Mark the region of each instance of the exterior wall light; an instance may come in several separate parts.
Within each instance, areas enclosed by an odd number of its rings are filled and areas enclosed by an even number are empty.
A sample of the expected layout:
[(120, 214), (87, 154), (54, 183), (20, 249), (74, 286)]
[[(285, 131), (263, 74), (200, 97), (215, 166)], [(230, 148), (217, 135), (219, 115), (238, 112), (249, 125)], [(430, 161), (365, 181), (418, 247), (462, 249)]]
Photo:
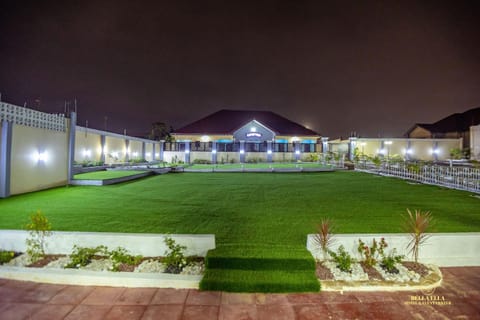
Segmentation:
[(407, 148), (409, 149), (406, 149), (405, 153), (408, 154), (413, 154), (413, 150), (411, 148)]
[(133, 156), (136, 157), (138, 156), (138, 152), (133, 152)]
[(217, 150), (216, 149), (212, 149), (212, 153), (215, 154), (217, 153)]
[(433, 149), (432, 153), (433, 151), (433, 155), (434, 154), (438, 155), (440, 152), (441, 151), (437, 148)]
[(146, 157), (150, 157), (151, 155), (150, 151), (149, 153), (148, 151), (146, 154)]
[(206, 142), (210, 141), (210, 137), (206, 135), (203, 135), (201, 138), (201, 142)]
[(268, 149), (270, 150), (267, 150), (267, 154), (272, 154), (272, 150)]
[(299, 141), (299, 138), (295, 136), (291, 138), (292, 143), (293, 142), (295, 142)]
[(48, 161), (48, 153), (45, 151), (41, 152), (34, 152), (32, 156), (32, 157), (35, 162), (44, 162)]
[(296, 149), (295, 154), (299, 155), (297, 154), (300, 154), (300, 152), (301, 151), (297, 150)]
[(256, 132), (257, 131), (256, 127), (251, 127), (250, 130), (250, 132)]
[(159, 157), (159, 153), (155, 153), (155, 157)]
[(188, 154), (190, 153), (190, 150), (185, 150), (185, 153)]
[(246, 152), (242, 149), (238, 152), (240, 152), (240, 154), (244, 154)]
[(118, 158), (118, 152), (112, 152), (112, 157), (117, 158)]
[(391, 141), (385, 141), (384, 143), (387, 145), (392, 145), (393, 142)]
[(91, 151), (88, 149), (84, 149), (83, 152), (83, 157), (87, 158), (91, 156)]

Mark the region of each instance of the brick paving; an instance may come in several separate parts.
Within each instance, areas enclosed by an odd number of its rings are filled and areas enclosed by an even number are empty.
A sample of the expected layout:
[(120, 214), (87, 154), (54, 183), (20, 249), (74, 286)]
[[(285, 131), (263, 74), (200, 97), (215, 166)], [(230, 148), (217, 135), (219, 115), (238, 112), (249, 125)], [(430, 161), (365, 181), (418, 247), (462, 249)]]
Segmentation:
[(215, 319), (229, 320), (234, 319), (273, 319), (277, 320), (288, 319), (306, 320), (313, 319), (459, 319), (480, 319), (480, 267), (457, 267), (453, 268), (441, 268), (444, 278), (443, 284), (432, 293), (412, 292), (326, 292), (311, 294), (240, 294), (221, 292), (204, 292), (196, 290), (178, 289), (89, 287), (64, 285), (53, 285), (0, 279), (0, 320), (35, 319), (66, 319), (70, 320), (79, 319), (131, 319), (194, 320)]

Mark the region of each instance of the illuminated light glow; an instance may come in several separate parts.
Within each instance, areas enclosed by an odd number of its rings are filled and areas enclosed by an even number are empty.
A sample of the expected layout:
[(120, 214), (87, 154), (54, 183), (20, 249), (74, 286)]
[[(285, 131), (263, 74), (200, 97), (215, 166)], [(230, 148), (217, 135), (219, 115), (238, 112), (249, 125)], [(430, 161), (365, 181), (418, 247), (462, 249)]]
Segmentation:
[(240, 154), (244, 154), (246, 152), (242, 149), (238, 152), (240, 152)]
[(295, 136), (291, 138), (292, 143), (293, 142), (295, 142), (299, 141), (299, 138)]
[(437, 148), (435, 149), (433, 149), (433, 154), (434, 154), (438, 155), (440, 152), (441, 151)]
[(392, 145), (393, 142), (391, 141), (385, 141), (384, 143), (387, 145)]
[(272, 150), (267, 150), (267, 154), (272, 154)]
[(250, 133), (246, 133), (246, 137), (256, 137), (258, 138), (262, 137), (262, 134), (257, 132), (248, 132)]
[(118, 152), (112, 152), (112, 156), (115, 158), (118, 158)]
[(381, 149), (377, 151), (379, 152), (377, 153), (385, 155), (387, 152), (387, 150), (385, 149)]
[(190, 150), (185, 150), (185, 153), (188, 154), (190, 153)]
[(47, 162), (49, 157), (47, 152), (45, 151), (43, 152), (34, 152), (32, 155), (33, 160), (36, 162)]
[(133, 156), (136, 157), (138, 156), (138, 152), (133, 152)]
[(147, 157), (150, 157), (151, 155), (150, 151), (149, 153), (148, 151), (146, 154)]
[(362, 142), (361, 141), (360, 146), (365, 146), (366, 144), (366, 142)]
[(300, 152), (301, 151), (297, 150), (296, 149), (295, 154), (299, 155), (297, 154), (300, 154)]
[(102, 154), (107, 155), (107, 148), (106, 147), (102, 149), (101, 148), (101, 153), (104, 153)]
[(215, 154), (217, 153), (217, 150), (216, 149), (212, 149), (212, 153)]
[(210, 141), (210, 137), (207, 135), (203, 135), (201, 138), (201, 142), (206, 142)]
[(414, 151), (410, 148), (406, 149), (404, 149), (403, 152), (405, 154), (412, 154), (413, 152)]
[(83, 156), (86, 157), (90, 157), (91, 155), (91, 151), (88, 149), (84, 149), (83, 152)]
[(159, 153), (155, 153), (155, 157), (159, 157)]
[(256, 127), (251, 127), (250, 130), (250, 132), (256, 132), (257, 131)]

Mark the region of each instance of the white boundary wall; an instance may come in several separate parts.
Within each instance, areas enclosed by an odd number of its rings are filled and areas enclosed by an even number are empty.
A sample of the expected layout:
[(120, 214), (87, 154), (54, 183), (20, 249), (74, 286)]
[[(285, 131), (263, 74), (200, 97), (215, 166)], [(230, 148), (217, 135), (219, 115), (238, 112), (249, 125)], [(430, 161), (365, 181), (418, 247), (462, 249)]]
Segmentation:
[[(121, 247), (126, 249), (131, 253), (135, 255), (152, 256), (164, 256), (167, 248), (164, 242), (165, 235), (175, 240), (177, 244), (186, 246), (185, 254), (188, 256), (206, 256), (207, 251), (215, 248), (215, 236), (210, 234), (194, 235), (179, 235), (120, 233), (75, 232), (66, 232), (54, 231), (52, 235), (46, 238), (46, 253), (51, 254), (71, 254), (74, 245), (82, 247), (95, 247), (101, 245), (105, 245), (111, 250)], [(0, 230), (0, 248), (4, 250), (10, 250), (20, 252), (26, 252), (26, 240), (28, 236), (28, 232), (23, 230)]]
[[(480, 233), (435, 233), (431, 235), (424, 244), (420, 246), (419, 255), (419, 261), (423, 263), (434, 264), (442, 267), (465, 266), (480, 266)], [(387, 253), (395, 247), (398, 254), (402, 254), (406, 256), (406, 260), (413, 260), (412, 256), (408, 254), (407, 245), (409, 241), (408, 234), (334, 234), (335, 241), (331, 248), (334, 252), (341, 245), (355, 258), (360, 258), (357, 248), (359, 238), (369, 246), (374, 238), (378, 241), (383, 237), (388, 245), (386, 251)], [(307, 239), (307, 248), (315, 258), (322, 259), (323, 257), (321, 250), (314, 242), (314, 235), (310, 234)]]

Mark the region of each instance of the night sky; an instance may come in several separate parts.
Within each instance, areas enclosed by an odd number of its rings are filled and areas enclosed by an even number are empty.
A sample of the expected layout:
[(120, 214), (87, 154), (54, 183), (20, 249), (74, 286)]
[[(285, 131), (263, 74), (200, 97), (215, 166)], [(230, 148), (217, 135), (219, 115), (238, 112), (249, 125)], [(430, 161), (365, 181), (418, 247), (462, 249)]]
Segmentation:
[(147, 135), (153, 121), (161, 121), (178, 128), (220, 109), (271, 110), (332, 138), (349, 135), (353, 130), (362, 137), (400, 136), (416, 122), (433, 122), (451, 114), (480, 106), (480, 1), (320, 1), (250, 1), (246, 0), (201, 1), (42, 1), (2, 0), (0, 4), (0, 89), (3, 101), (49, 112), (64, 112), (64, 100), (77, 100), (79, 124), (104, 130), (106, 117), (107, 130), (135, 135)]

